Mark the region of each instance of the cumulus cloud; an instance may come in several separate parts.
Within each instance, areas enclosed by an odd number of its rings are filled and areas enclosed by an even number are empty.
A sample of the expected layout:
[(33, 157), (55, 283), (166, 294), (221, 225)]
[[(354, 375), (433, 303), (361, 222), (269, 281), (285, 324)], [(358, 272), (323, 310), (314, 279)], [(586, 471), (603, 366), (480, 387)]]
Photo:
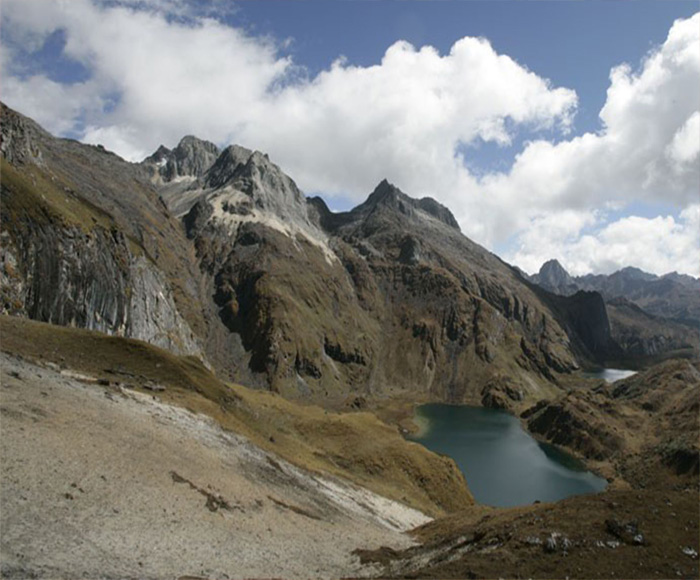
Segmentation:
[[(158, 0), (95, 4), (87, 0), (41, 3), (10, 0), (3, 5), (4, 29), (12, 30), (20, 42), (30, 37), (35, 48), (37, 38), (46, 38), (56, 30), (63, 30), (66, 40), (64, 55), (86, 67), (92, 75), (86, 91), (74, 85), (61, 85), (65, 92), (81, 93), (73, 106), (63, 105), (60, 128), (80, 131), (87, 142), (104, 139), (103, 144), (131, 160), (136, 160), (162, 143), (174, 144), (187, 132), (220, 142), (225, 141), (264, 104), (267, 92), (290, 69), (290, 58), (278, 55), (274, 43), (268, 39), (253, 38), (244, 31), (228, 26), (213, 18), (184, 18), (191, 8), (189, 3)], [(59, 121), (50, 119), (57, 106), (55, 98), (78, 96), (60, 93), (57, 86), (45, 78), (26, 78), (9, 70), (2, 75), (12, 82), (3, 85), (3, 99), (28, 114), (37, 116), (50, 127), (56, 127)], [(85, 109), (84, 101), (110, 103), (99, 109)]]
[[(3, 7), (3, 40), (31, 55), (57, 29), (65, 32), (64, 56), (85, 66), (91, 77), (82, 83), (63, 84), (47, 75), (17, 71), (3, 58), (3, 99), (57, 133), (76, 134), (87, 142), (98, 142), (132, 160), (141, 159), (162, 143), (171, 147), (188, 132), (222, 144), (235, 142), (267, 152), (307, 191), (362, 200), (384, 176), (412, 195), (433, 195), (452, 209), (466, 234), (489, 247), (514, 238), (517, 250), (506, 256), (528, 270), (534, 261), (557, 255), (569, 255), (576, 271), (613, 267), (602, 259), (607, 247), (618, 248), (607, 256), (619, 266), (647, 264), (655, 253), (627, 248), (602, 210), (636, 201), (664, 201), (681, 210), (699, 201), (700, 113), (696, 94), (700, 77), (700, 15), (675, 22), (662, 46), (648, 54), (636, 69), (624, 64), (613, 69), (599, 132), (570, 136), (578, 99), (571, 89), (556, 87), (508, 56), (496, 52), (486, 39), (466, 37), (456, 42), (447, 54), (399, 41), (389, 46), (379, 64), (359, 67), (339, 57), (330, 68), (311, 78), (274, 39), (257, 37), (219, 18), (229, 2), (176, 0), (76, 0), (45, 3), (5, 0)], [(472, 174), (468, 168), (469, 145), (485, 142), (509, 145), (513, 130), (544, 131), (561, 139), (556, 143), (541, 139), (527, 143), (508, 172)], [(618, 220), (617, 227), (630, 232), (635, 225), (677, 240), (655, 258), (654, 271), (672, 263), (676, 247), (697, 239), (687, 235), (688, 214), (672, 218)], [(576, 250), (599, 243), (599, 253)]]
[[(696, 276), (700, 276), (700, 262), (697, 257), (700, 246), (700, 204), (692, 204), (682, 211), (677, 218), (670, 216), (659, 216), (652, 218), (630, 216), (619, 219), (587, 233), (583, 233), (583, 229), (599, 222), (595, 215), (576, 212), (572, 215), (556, 213), (534, 220), (532, 226), (520, 238), (521, 247), (509, 257), (530, 273), (536, 272), (545, 261), (552, 258), (558, 259), (572, 275), (581, 275), (592, 272), (599, 273), (611, 273), (625, 266), (632, 264), (646, 271), (660, 275), (673, 270)], [(561, 223), (575, 224), (569, 228), (565, 227)]]

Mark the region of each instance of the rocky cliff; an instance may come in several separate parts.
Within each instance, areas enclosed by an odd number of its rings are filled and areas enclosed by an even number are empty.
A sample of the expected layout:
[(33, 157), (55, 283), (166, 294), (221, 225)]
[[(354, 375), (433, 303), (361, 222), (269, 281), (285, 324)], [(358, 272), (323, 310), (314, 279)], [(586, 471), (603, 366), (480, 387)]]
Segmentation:
[(178, 353), (195, 355), (204, 358), (208, 323), (202, 315), (200, 281), (191, 249), (178, 224), (169, 214), (142, 170), (99, 148), (53, 138), (30, 120), (2, 106), (2, 200), (0, 266), (2, 311), (56, 324), (89, 328), (112, 334), (143, 339)]
[(383, 180), (365, 202), (350, 212), (335, 214), (318, 198), (307, 201), (291, 179), (261, 153), (230, 146), (185, 193), (166, 197), (173, 212), (189, 206), (183, 218), (188, 236), (195, 242), (201, 267), (215, 282), (220, 318), (232, 332), (240, 336), (248, 356), (242, 362), (261, 383), (292, 397), (342, 398), (350, 392), (380, 395), (415, 392), (450, 401), (481, 400), (483, 388), (499, 391), (504, 383), (527, 398), (556, 389), (556, 375), (578, 368), (570, 350), (570, 339), (550, 310), (510, 267), (463, 236), (450, 210), (431, 199), (414, 200)]
[(657, 317), (670, 319), (696, 327), (700, 324), (700, 280), (687, 275), (683, 275), (673, 272), (660, 276), (648, 273), (633, 267), (627, 267), (608, 275), (589, 275), (574, 277), (570, 276), (557, 260), (549, 260), (543, 265), (538, 273), (528, 279), (551, 292), (562, 295), (572, 295), (581, 290), (600, 292), (606, 301), (618, 298), (625, 298), (648, 313)]
[[(543, 265), (539, 273), (527, 278), (542, 288), (556, 295), (551, 301), (558, 303), (569, 301), (574, 306), (565, 317), (578, 326), (577, 334), (582, 338), (591, 357), (602, 363), (609, 362), (632, 364), (680, 355), (698, 357), (700, 346), (699, 319), (696, 312), (700, 312), (700, 281), (694, 278), (673, 273), (660, 277), (632, 267), (625, 268), (608, 276), (600, 275), (588, 275), (574, 278), (555, 260), (550, 260)], [(576, 306), (586, 295), (588, 304), (583, 308)], [(576, 310), (580, 313), (573, 321), (571, 316)]]

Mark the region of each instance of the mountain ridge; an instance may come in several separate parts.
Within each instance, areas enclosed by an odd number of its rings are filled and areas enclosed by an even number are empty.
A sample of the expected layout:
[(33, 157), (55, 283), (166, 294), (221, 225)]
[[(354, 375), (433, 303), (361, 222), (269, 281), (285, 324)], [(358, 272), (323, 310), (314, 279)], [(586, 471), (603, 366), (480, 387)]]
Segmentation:
[[(49, 181), (61, 174), (77, 203), (106, 215), (97, 231), (123, 232), (125, 250), (104, 246), (90, 262), (135, 264), (140, 251), (145, 257), (173, 313), (181, 311), (191, 331), (170, 316), (157, 317), (146, 324), (154, 336), (169, 336), (179, 324), (218, 371), (240, 382), (279, 391), (289, 397), (324, 401), (337, 406), (353, 393), (368, 396), (426, 397), (453, 402), (497, 401), (516, 407), (560, 390), (568, 375), (583, 365), (597, 364), (617, 354), (604, 304), (592, 294), (560, 300), (524, 279), (515, 269), (462, 234), (450, 210), (431, 198), (414, 199), (383, 179), (362, 203), (348, 212), (332, 213), (320, 198), (306, 198), (294, 181), (263, 153), (235, 145), (219, 150), (214, 144), (186, 135), (172, 152), (163, 146), (139, 164), (130, 164), (102, 149), (52, 137), (27, 120), (25, 130), (3, 130), (4, 163), (17, 158), (19, 173), (41, 172)], [(14, 232), (5, 263), (14, 265), (15, 274), (5, 303), (17, 304), (11, 312), (66, 323), (79, 319), (55, 317), (52, 308), (34, 311), (27, 281), (37, 280), (32, 260), (16, 247), (36, 247), (36, 229), (12, 213), (3, 222), (3, 231)], [(62, 248), (55, 257), (88, 293), (113, 296), (104, 304), (134, 305), (135, 275), (118, 274), (124, 282), (96, 291), (80, 272), (94, 267), (66, 253), (66, 236), (72, 235), (60, 220), (50, 219), (48, 245)], [(113, 320), (108, 307), (84, 304), (80, 320)], [(148, 333), (125, 330), (122, 316), (98, 328), (148, 340)], [(73, 283), (60, 290), (61, 303), (75, 303)], [(15, 113), (3, 108), (4, 127), (14, 127)], [(3, 185), (3, 193), (12, 206), (20, 197)], [(58, 194), (51, 198), (65, 214), (65, 200)], [(523, 401), (507, 398), (512, 392), (523, 392)], [(51, 289), (42, 285), (38, 294), (47, 298)], [(142, 317), (157, 305), (147, 302)]]

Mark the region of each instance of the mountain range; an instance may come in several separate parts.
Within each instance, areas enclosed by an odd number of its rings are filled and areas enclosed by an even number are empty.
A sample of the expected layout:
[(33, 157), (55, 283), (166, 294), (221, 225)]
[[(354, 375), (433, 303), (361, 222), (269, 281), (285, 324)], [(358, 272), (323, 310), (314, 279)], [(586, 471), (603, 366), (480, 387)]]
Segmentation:
[(539, 272), (527, 278), (550, 292), (564, 296), (570, 296), (583, 291), (600, 293), (605, 301), (609, 319), (612, 339), (619, 347), (618, 358), (625, 364), (636, 366), (632, 359), (636, 358), (644, 360), (666, 352), (681, 352), (691, 350), (698, 344), (698, 330), (700, 326), (700, 280), (687, 275), (681, 275), (674, 272), (661, 276), (654, 275), (633, 267), (628, 267), (608, 275), (589, 275), (572, 277), (557, 260), (548, 260), (541, 268)]
[[(0, 104), (0, 310), (3, 436), (1, 574), (7, 578), (53, 577), (300, 577), (313, 568), (318, 577), (494, 577), (498, 575), (636, 577), (639, 570), (658, 570), (657, 577), (697, 576), (698, 521), (684, 517), (697, 507), (699, 370), (696, 279), (673, 274), (659, 278), (630, 268), (609, 276), (572, 277), (554, 260), (532, 278), (464, 236), (450, 210), (432, 198), (412, 198), (385, 179), (353, 210), (333, 213), (320, 197), (308, 198), (266, 154), (235, 145), (224, 148), (188, 135), (173, 149), (162, 146), (141, 163), (130, 163), (103, 148), (52, 136), (32, 120)], [(415, 405), (425, 402), (468, 403), (516, 413), (528, 431), (569, 451), (609, 481), (609, 490), (595, 495), (507, 510), (476, 505), (457, 463), (407, 439)], [(615, 364), (646, 369), (612, 386), (581, 372)]]
[(339, 404), (351, 396), (382, 397), (412, 393), (452, 402), (494, 400), (510, 403), (556, 392), (565, 378), (584, 365), (693, 348), (694, 329), (663, 320), (666, 337), (650, 345), (635, 327), (641, 314), (628, 304), (603, 302), (618, 285), (639, 302), (654, 283), (693, 292), (693, 281), (678, 276), (663, 278), (619, 276), (573, 279), (553, 262), (532, 279), (546, 289), (565, 290), (563, 297), (544, 292), (514, 268), (463, 235), (452, 213), (433, 198), (413, 199), (384, 179), (364, 202), (349, 212), (332, 213), (321, 198), (306, 198), (293, 181), (264, 154), (235, 145), (221, 150), (214, 144), (188, 135), (172, 150), (162, 146), (140, 164), (129, 163), (102, 148), (53, 137), (30, 120), (3, 106), (2, 141), (2, 312), (145, 340), (178, 353), (196, 355), (228, 378), (300, 398)]
[(700, 325), (700, 279), (690, 276), (673, 272), (660, 276), (646, 272), (634, 267), (627, 267), (608, 275), (588, 275), (573, 277), (565, 270), (557, 260), (550, 260), (543, 264), (539, 272), (529, 278), (534, 282), (555, 294), (570, 295), (580, 290), (595, 291), (600, 292), (607, 301), (624, 297), (652, 315), (672, 319), (695, 326)]

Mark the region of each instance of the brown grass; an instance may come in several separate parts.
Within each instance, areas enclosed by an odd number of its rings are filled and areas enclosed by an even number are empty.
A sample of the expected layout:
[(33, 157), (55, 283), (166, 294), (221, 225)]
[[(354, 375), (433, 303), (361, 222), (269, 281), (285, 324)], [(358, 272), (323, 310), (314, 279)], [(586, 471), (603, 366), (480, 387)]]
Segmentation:
[(167, 386), (158, 396), (163, 400), (212, 417), (224, 428), (244, 435), (260, 446), (302, 468), (343, 477), (383, 495), (435, 516), (461, 509), (474, 503), (461, 473), (451, 459), (439, 456), (414, 443), (404, 440), (395, 427), (391, 427), (369, 413), (332, 413), (315, 406), (306, 406), (286, 400), (275, 394), (223, 383), (194, 357), (180, 357), (140, 341), (109, 336), (91, 331), (55, 326), (19, 318), (0, 316), (1, 350), (41, 361), (50, 362), (106, 380), (121, 382), (139, 390), (149, 381)]

